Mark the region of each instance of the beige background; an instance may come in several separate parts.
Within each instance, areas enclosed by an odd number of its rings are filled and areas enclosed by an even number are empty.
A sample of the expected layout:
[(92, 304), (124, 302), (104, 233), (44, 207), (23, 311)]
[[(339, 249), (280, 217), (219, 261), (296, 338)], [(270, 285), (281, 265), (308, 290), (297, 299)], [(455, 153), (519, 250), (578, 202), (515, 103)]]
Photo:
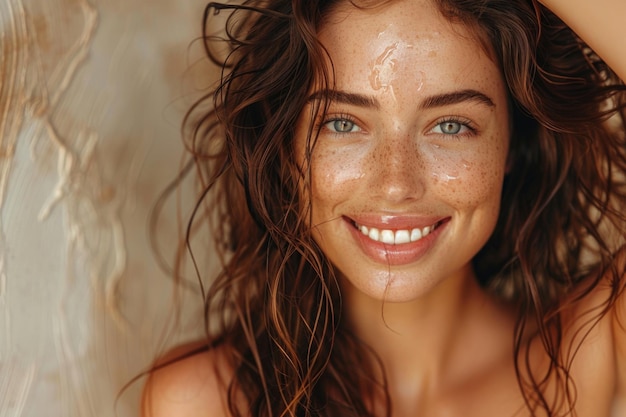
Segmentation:
[[(204, 1), (140, 0), (0, 0), (0, 417), (48, 417), (137, 416), (140, 380), (116, 399), (123, 386), (146, 367), (157, 351), (196, 334), (201, 325), (194, 314), (201, 304), (199, 295), (190, 292), (185, 302), (188, 320), (178, 333), (163, 335), (171, 316), (172, 282), (158, 266), (149, 245), (148, 217), (160, 192), (176, 174), (181, 159), (180, 120), (199, 90), (208, 85), (207, 64), (200, 61), (201, 46), (192, 40), (199, 35)], [(176, 214), (167, 209), (158, 227), (162, 250), (169, 262), (176, 236)]]

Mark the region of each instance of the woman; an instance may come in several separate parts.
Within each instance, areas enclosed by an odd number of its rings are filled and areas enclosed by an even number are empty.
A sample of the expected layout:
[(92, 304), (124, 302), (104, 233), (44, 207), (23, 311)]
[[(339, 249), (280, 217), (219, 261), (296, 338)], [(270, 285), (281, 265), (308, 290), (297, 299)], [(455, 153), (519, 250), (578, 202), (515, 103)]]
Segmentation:
[[(200, 347), (161, 362), (153, 370), (144, 391), (143, 416), (608, 416), (626, 416), (626, 308), (624, 301), (626, 202), (625, 88), (626, 60), (619, 38), (626, 7), (620, 0), (605, 0), (606, 5), (560, 0), (541, 5), (529, 0), (246, 1), (243, 6), (210, 5), (207, 12), (235, 9), (226, 26), (232, 53), (222, 62), (224, 76), (215, 96), (214, 110), (195, 123), (193, 152), (214, 211), (204, 219), (218, 219), (215, 234), (224, 266), (207, 295), (207, 321), (219, 327)], [(549, 8), (570, 24), (609, 65), (593, 52)]]

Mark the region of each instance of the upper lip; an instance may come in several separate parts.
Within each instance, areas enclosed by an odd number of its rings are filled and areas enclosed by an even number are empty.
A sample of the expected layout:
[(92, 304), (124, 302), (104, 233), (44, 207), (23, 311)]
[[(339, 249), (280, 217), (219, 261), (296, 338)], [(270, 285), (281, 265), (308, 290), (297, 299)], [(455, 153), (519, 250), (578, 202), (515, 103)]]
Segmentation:
[(450, 218), (447, 216), (427, 216), (407, 214), (405, 215), (367, 214), (358, 214), (360, 215), (344, 216), (347, 220), (360, 226), (366, 226), (371, 228), (395, 230), (409, 230), (419, 228), (420, 229), (438, 224)]

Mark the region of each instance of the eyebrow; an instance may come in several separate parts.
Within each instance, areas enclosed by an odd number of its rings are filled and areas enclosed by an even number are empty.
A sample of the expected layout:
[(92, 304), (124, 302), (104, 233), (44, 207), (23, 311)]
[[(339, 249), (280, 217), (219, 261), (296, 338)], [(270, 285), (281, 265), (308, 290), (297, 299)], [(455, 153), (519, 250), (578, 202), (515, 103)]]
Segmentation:
[(317, 91), (310, 95), (307, 101), (310, 102), (320, 100), (326, 100), (330, 102), (353, 105), (360, 107), (379, 109), (380, 105), (377, 99), (373, 97), (355, 93), (351, 93), (339, 90), (327, 89)]
[(471, 89), (466, 89), (449, 93), (441, 94), (428, 97), (421, 103), (420, 108), (423, 109), (427, 109), (446, 106), (466, 102), (475, 102), (484, 104), (490, 107), (495, 107), (493, 100), (483, 93), (479, 91)]
[[(447, 106), (467, 102), (475, 102), (483, 104), (489, 107), (495, 107), (493, 100), (485, 94), (479, 91), (472, 89), (466, 89), (457, 91), (430, 96), (424, 99), (419, 106), (420, 109), (428, 109)], [(381, 105), (376, 98), (371, 96), (355, 93), (351, 93), (339, 90), (329, 89), (325, 89), (312, 93), (306, 101), (310, 102), (324, 99), (330, 102), (353, 105), (360, 107), (379, 109)]]

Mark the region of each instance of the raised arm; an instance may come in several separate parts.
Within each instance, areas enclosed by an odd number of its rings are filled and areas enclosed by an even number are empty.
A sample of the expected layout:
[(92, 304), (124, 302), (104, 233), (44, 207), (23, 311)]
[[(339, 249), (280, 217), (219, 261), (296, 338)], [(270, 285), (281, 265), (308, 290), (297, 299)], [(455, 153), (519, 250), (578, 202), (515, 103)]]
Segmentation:
[(626, 0), (538, 0), (555, 13), (577, 33), (617, 74), (622, 80), (626, 80)]

